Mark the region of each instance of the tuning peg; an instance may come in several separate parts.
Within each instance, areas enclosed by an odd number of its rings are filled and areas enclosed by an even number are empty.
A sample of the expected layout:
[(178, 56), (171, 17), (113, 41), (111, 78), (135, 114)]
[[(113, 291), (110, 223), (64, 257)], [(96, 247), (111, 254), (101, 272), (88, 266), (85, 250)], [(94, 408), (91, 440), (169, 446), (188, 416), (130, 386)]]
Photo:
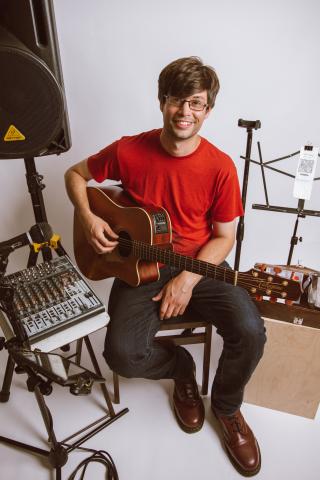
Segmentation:
[(257, 269), (263, 272), (266, 270), (267, 266), (265, 263), (257, 263), (255, 266)]
[(279, 275), (282, 271), (282, 268), (278, 266), (275, 266), (274, 269), (275, 275)]

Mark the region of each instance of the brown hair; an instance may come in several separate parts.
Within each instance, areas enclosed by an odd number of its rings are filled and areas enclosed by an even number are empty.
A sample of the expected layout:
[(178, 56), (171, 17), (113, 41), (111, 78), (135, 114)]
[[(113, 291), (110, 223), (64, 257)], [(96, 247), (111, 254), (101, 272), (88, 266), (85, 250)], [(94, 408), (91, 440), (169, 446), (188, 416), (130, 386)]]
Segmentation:
[(161, 71), (158, 81), (158, 97), (161, 105), (164, 101), (164, 95), (171, 95), (181, 98), (206, 90), (208, 95), (208, 104), (211, 109), (214, 105), (216, 96), (219, 90), (219, 80), (215, 70), (211, 67), (203, 64), (202, 60), (198, 57), (192, 56), (178, 59), (172, 62)]

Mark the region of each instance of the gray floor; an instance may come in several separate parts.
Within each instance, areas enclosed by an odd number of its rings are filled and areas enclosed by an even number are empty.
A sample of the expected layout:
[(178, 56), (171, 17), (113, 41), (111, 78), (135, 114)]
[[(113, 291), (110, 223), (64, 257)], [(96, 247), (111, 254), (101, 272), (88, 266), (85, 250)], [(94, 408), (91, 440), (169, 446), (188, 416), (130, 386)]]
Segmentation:
[[(196, 434), (188, 435), (181, 431), (175, 422), (170, 403), (172, 381), (150, 381), (121, 379), (121, 404), (115, 409), (130, 408), (128, 413), (86, 443), (88, 447), (107, 450), (112, 456), (117, 467), (120, 480), (214, 480), (230, 480), (242, 478), (232, 467), (221, 445), (215, 421), (210, 411), (209, 396), (204, 399), (207, 415), (203, 429)], [(287, 414), (251, 405), (245, 404), (242, 410), (259, 440), (263, 462), (261, 471), (255, 478), (262, 480), (320, 480), (320, 414), (313, 420)], [(10, 401), (0, 405), (0, 434), (46, 448), (46, 435), (34, 395), (26, 390), (25, 375), (15, 375)], [(54, 424), (58, 439), (62, 439), (103, 414), (103, 404), (98, 387), (87, 397), (73, 397), (66, 388), (55, 386), (54, 392), (46, 400), (54, 416)], [(41, 458), (0, 443), (0, 463), (1, 479), (50, 480), (55, 478)], [(63, 470), (63, 480), (65, 480), (78, 463), (89, 454), (73, 452)], [(105, 478), (103, 466), (92, 464), (84, 478), (97, 480)], [(103, 333), (96, 332), (92, 336), (96, 351), (101, 351)], [(201, 347), (192, 346), (191, 350), (201, 373)], [(1, 362), (0, 381), (3, 377), (6, 354), (3, 350), (0, 354)], [(100, 362), (107, 380), (111, 380), (110, 373), (104, 363)], [(212, 356), (212, 372), (216, 366), (217, 353)], [(83, 363), (90, 366), (84, 356)], [(197, 377), (200, 384), (201, 378), (198, 372)]]

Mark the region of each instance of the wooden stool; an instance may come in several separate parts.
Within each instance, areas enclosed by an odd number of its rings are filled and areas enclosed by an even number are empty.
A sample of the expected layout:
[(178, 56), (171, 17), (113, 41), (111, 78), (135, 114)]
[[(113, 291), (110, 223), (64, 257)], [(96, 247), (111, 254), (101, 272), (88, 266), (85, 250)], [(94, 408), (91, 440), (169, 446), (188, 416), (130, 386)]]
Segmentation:
[[(202, 380), (201, 395), (207, 395), (208, 389), (209, 374), (211, 350), (212, 325), (203, 320), (189, 307), (184, 314), (167, 320), (163, 320), (159, 332), (167, 332), (167, 333), (156, 336), (155, 340), (159, 342), (168, 342), (168, 340), (172, 342), (176, 345), (203, 344), (203, 357)], [(119, 380), (118, 375), (114, 372), (114, 403), (120, 403)], [(169, 333), (171, 330), (182, 330), (181, 332)], [(199, 328), (203, 329), (200, 333), (194, 331)]]

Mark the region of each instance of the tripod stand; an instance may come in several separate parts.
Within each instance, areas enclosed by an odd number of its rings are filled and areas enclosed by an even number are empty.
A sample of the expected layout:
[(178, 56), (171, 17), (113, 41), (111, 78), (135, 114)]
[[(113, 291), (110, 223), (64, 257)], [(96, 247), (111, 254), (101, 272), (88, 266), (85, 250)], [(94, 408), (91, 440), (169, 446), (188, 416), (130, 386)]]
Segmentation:
[[(28, 374), (27, 385), (28, 391), (34, 392), (37, 402), (48, 436), (48, 442), (50, 446), (50, 450), (45, 450), (35, 446), (21, 442), (11, 438), (0, 436), (0, 441), (8, 444), (42, 456), (48, 459), (51, 466), (55, 469), (56, 475), (56, 480), (61, 480), (62, 467), (67, 463), (69, 453), (76, 449), (85, 442), (129, 411), (126, 408), (115, 414), (109, 395), (107, 388), (105, 383), (100, 383), (103, 394), (107, 404), (107, 414), (76, 432), (61, 441), (57, 441), (55, 433), (52, 415), (45, 401), (44, 396), (51, 394), (52, 390), (51, 380), (45, 380), (33, 370), (18, 360), (17, 364), (21, 372)], [(95, 371), (98, 377), (103, 380), (89, 339), (87, 336), (85, 340)], [(10, 351), (10, 340), (6, 345)], [(9, 357), (13, 363), (13, 356), (11, 353)]]
[[(39, 454), (47, 458), (56, 471), (56, 480), (61, 479), (61, 468), (67, 462), (68, 454), (87, 440), (126, 413), (129, 409), (124, 409), (116, 414), (113, 407), (108, 390), (104, 381), (100, 386), (107, 405), (107, 414), (93, 423), (88, 425), (61, 442), (57, 441), (54, 431), (51, 413), (44, 400), (44, 395), (48, 395), (52, 392), (51, 382), (46, 382), (33, 371), (18, 363), (17, 365), (18, 373), (28, 373), (27, 387), (29, 391), (34, 392), (48, 435), (48, 440), (51, 446), (49, 451), (5, 437), (0, 436), (0, 441), (12, 445), (23, 448), (30, 452)], [(36, 172), (34, 158), (25, 160), (27, 182), (32, 201), (34, 213), (37, 223), (47, 223), (47, 218), (42, 193), (43, 186), (42, 181), (43, 177)], [(55, 250), (59, 256), (67, 255), (60, 242), (60, 238), (56, 235), (52, 241), (37, 245), (31, 245), (28, 263), (28, 268), (35, 266), (40, 250), (45, 262), (49, 262), (52, 258), (51, 247)], [(25, 345), (28, 341), (27, 337), (22, 325), (17, 321), (13, 305), (13, 295), (7, 287), (7, 291), (2, 290), (3, 296), (2, 300), (6, 303), (6, 311), (14, 332), (16, 339), (21, 345)], [(17, 362), (12, 353), (10, 340), (6, 342), (2, 339), (0, 348), (6, 347), (8, 351), (8, 358), (0, 398), (0, 402), (7, 402), (9, 399), (14, 369)], [(101, 372), (90, 341), (87, 334), (83, 338), (77, 339), (77, 345), (76, 354), (69, 357), (76, 356), (78, 366), (80, 361), (82, 343), (84, 339), (90, 358), (97, 376), (101, 377)], [(0, 262), (2, 275), (4, 275), (10, 251), (9, 246)], [(76, 437), (75, 441), (66, 447), (63, 445)]]

